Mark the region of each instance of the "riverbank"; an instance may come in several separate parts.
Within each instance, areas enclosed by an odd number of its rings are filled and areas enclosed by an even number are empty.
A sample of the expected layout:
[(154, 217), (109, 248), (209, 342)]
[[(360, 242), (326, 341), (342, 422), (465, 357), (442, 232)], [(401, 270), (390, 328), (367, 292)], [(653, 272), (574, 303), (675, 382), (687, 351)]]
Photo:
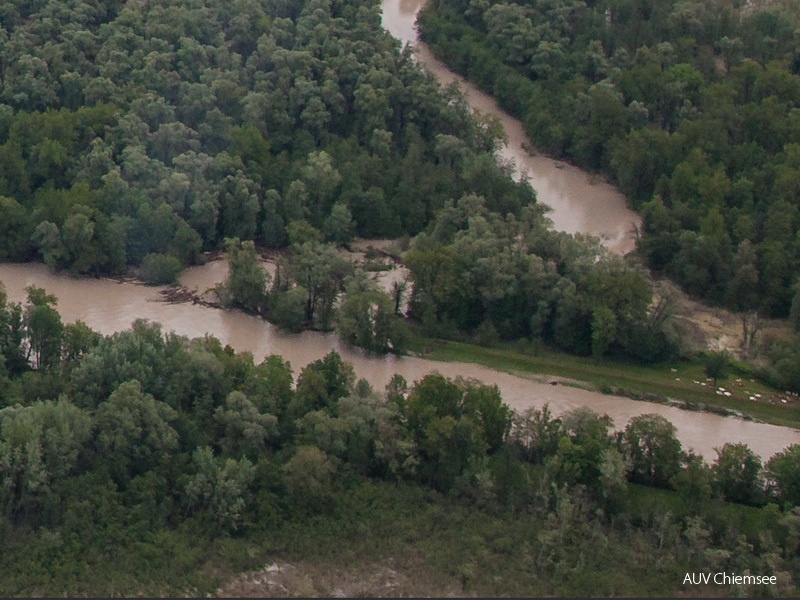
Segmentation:
[[(754, 368), (748, 363), (735, 363), (732, 377), (720, 379), (716, 388), (706, 377), (700, 358), (676, 360), (669, 365), (643, 366), (612, 360), (601, 360), (570, 355), (524, 342), (493, 348), (458, 342), (432, 339), (417, 336), (412, 339), (411, 353), (424, 358), (446, 362), (474, 363), (524, 378), (532, 378), (540, 383), (552, 383), (689, 410), (706, 412), (800, 429), (800, 405), (796, 397), (757, 381), (753, 375)], [(218, 309), (225, 308), (214, 292), (228, 274), (223, 253), (209, 258), (204, 268), (212, 279), (191, 277), (192, 285), (184, 285), (160, 291), (166, 302), (188, 302)], [(399, 259), (397, 243), (390, 240), (356, 240), (344, 254), (347, 259), (362, 266), (379, 253), (396, 267)], [(735, 320), (734, 316), (721, 309), (694, 306), (684, 295), (676, 296), (676, 313), (682, 315), (682, 323), (703, 323), (712, 312), (719, 321), (723, 317)], [(391, 280), (386, 280), (386, 275), (408, 274), (401, 265), (392, 271), (379, 273), (382, 285), (387, 290)], [(693, 340), (693, 352), (707, 348), (713, 340), (699, 334), (701, 341)], [(263, 268), (274, 275), (274, 257), (264, 255)], [(733, 324), (719, 330), (732, 333), (737, 325)]]
[[(495, 370), (543, 383), (561, 385), (694, 411), (700, 411), (800, 429), (800, 403), (795, 396), (770, 387), (750, 376), (752, 368), (745, 363), (735, 363), (732, 376), (718, 380), (716, 388), (705, 376), (704, 367), (699, 359), (673, 361), (670, 365), (644, 366), (613, 360), (601, 360), (571, 355), (522, 342), (502, 347), (490, 348), (467, 343), (428, 338), (416, 335), (412, 337), (410, 352), (418, 357), (445, 362), (476, 363)], [(170, 287), (159, 292), (164, 301), (170, 303), (190, 303), (218, 309), (225, 308), (214, 293), (219, 283), (205, 291), (183, 285)], [(220, 275), (220, 268), (215, 268), (215, 274)]]
[(700, 411), (800, 429), (800, 404), (795, 397), (769, 387), (750, 377), (741, 376), (742, 371), (717, 382), (717, 389), (705, 377), (703, 365), (697, 360), (681, 360), (667, 365), (648, 367), (607, 360), (579, 357), (556, 352), (548, 349), (538, 349), (521, 352), (510, 347), (484, 347), (460, 342), (414, 337), (410, 344), (410, 350), (427, 359), (448, 362), (473, 363), (520, 377), (554, 385), (562, 385), (690, 410)]
[[(711, 462), (717, 456), (714, 449), (728, 442), (745, 442), (764, 460), (800, 440), (799, 429), (717, 416), (709, 413), (689, 413), (674, 407), (640, 402), (618, 395), (611, 395), (564, 385), (551, 385), (535, 376), (546, 374), (583, 381), (601, 391), (603, 383), (625, 389), (652, 391), (651, 378), (632, 387), (623, 377), (610, 381), (598, 381), (604, 377), (618, 377), (612, 365), (593, 364), (585, 359), (563, 356), (557, 361), (531, 368), (531, 356), (509, 366), (477, 346), (462, 355), (467, 362), (454, 362), (455, 356), (446, 356), (438, 343), (426, 343), (411, 348), (420, 354), (426, 344), (440, 352), (427, 355), (438, 360), (412, 356), (372, 356), (342, 343), (336, 334), (307, 331), (299, 334), (285, 333), (261, 318), (234, 310), (214, 308), (189, 302), (165, 303), (159, 293), (163, 288), (96, 279), (78, 279), (51, 271), (43, 264), (15, 264), (1, 263), (0, 276), (11, 302), (24, 302), (28, 285), (40, 286), (58, 298), (57, 309), (65, 323), (81, 320), (94, 330), (106, 335), (128, 329), (137, 317), (160, 323), (164, 329), (189, 338), (211, 335), (240, 352), (251, 352), (258, 362), (275, 353), (290, 363), (295, 376), (308, 364), (334, 350), (377, 390), (382, 390), (396, 373), (411, 383), (434, 371), (448, 377), (475, 378), (489, 385), (497, 385), (506, 404), (518, 411), (549, 404), (555, 415), (586, 405), (601, 414), (609, 414), (618, 429), (623, 429), (631, 418), (644, 413), (658, 413), (674, 423), (684, 448), (691, 448)], [(188, 270), (182, 282), (192, 289), (207, 290), (225, 279), (227, 268), (226, 261), (216, 261)], [(796, 423), (765, 416), (753, 415), (766, 421), (791, 425)], [(681, 398), (678, 394), (667, 391), (665, 395)], [(609, 375), (596, 374), (600, 368)], [(534, 359), (541, 361), (543, 352)], [(385, 273), (394, 274), (397, 269)]]

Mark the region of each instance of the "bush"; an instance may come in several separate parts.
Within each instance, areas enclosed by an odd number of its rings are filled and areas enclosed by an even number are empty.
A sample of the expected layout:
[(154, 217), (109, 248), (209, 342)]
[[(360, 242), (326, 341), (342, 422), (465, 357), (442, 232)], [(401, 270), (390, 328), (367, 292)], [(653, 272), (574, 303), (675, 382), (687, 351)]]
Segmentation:
[(166, 254), (153, 253), (146, 256), (142, 262), (141, 271), (141, 276), (145, 283), (152, 285), (163, 285), (176, 283), (178, 276), (183, 268), (181, 262), (173, 256)]
[(287, 291), (275, 293), (271, 298), (270, 311), (269, 315), (271, 320), (280, 327), (291, 332), (297, 332), (302, 331), (305, 321), (305, 302), (307, 294), (306, 289), (298, 286)]

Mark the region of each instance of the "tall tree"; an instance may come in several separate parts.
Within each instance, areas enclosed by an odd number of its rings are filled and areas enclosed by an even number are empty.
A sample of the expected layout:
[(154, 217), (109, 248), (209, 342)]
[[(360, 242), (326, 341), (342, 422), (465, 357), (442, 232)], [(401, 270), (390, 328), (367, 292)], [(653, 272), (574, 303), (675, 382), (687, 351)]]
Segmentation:
[(227, 292), (230, 296), (232, 303), (252, 312), (261, 313), (265, 307), (267, 287), (269, 280), (269, 276), (262, 267), (252, 241), (240, 242), (238, 238), (227, 239), (229, 274), (225, 286)]

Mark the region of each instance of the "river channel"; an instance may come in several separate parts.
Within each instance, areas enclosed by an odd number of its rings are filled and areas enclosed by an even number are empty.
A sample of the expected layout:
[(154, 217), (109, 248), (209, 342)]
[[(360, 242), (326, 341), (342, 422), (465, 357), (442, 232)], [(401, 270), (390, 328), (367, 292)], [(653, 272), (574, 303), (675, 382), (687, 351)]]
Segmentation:
[(382, 0), (383, 25), (393, 36), (415, 48), (417, 62), (434, 75), (443, 86), (458, 81), (467, 100), (475, 111), (495, 118), (503, 128), (508, 142), (498, 153), (502, 159), (514, 162), (517, 176), (526, 176), (537, 193), (539, 201), (553, 209), (548, 215), (556, 229), (570, 233), (586, 233), (600, 237), (610, 250), (623, 254), (634, 248), (633, 230), (641, 224), (641, 218), (627, 207), (625, 198), (615, 187), (576, 167), (540, 154), (531, 154), (526, 149), (531, 147), (521, 122), (500, 109), (494, 99), (481, 91), (477, 87), (451, 71), (440, 61), (435, 58), (425, 44), (418, 41), (414, 24), (418, 12), (425, 5), (425, 0)]
[[(160, 301), (159, 288), (105, 279), (77, 279), (51, 272), (43, 264), (0, 264), (0, 278), (13, 302), (23, 302), (27, 285), (41, 286), (59, 298), (57, 307), (65, 322), (83, 321), (104, 335), (127, 329), (137, 317), (161, 323), (163, 328), (190, 337), (201, 337), (209, 333), (239, 351), (250, 351), (258, 362), (270, 354), (280, 354), (290, 362), (296, 375), (303, 366), (333, 350), (340, 352), (344, 359), (353, 364), (358, 376), (366, 379), (377, 389), (382, 389), (394, 373), (402, 374), (410, 383), (435, 370), (448, 377), (460, 376), (498, 385), (506, 404), (517, 410), (549, 403), (556, 414), (580, 406), (588, 406), (613, 418), (616, 428), (623, 428), (631, 417), (645, 413), (659, 413), (675, 424), (682, 443), (712, 461), (716, 455), (713, 449), (727, 442), (744, 442), (765, 459), (789, 445), (800, 442), (800, 431), (793, 429), (647, 403), (519, 377), (472, 364), (438, 362), (416, 357), (371, 357), (341, 344), (336, 335), (307, 332), (300, 334), (286, 334), (262, 319), (239, 312), (212, 308), (190, 303), (168, 304)], [(226, 277), (226, 262), (218, 261), (187, 270), (183, 278), (183, 283), (201, 293)]]
[[(799, 430), (641, 402), (520, 377), (466, 363), (443, 363), (416, 357), (371, 357), (341, 344), (336, 335), (316, 333), (285, 334), (262, 319), (237, 312), (190, 304), (169, 304), (161, 301), (158, 288), (106, 279), (78, 279), (50, 272), (43, 264), (0, 264), (0, 278), (12, 302), (23, 302), (27, 285), (41, 286), (58, 298), (58, 309), (66, 323), (81, 320), (104, 335), (127, 329), (137, 317), (160, 323), (164, 329), (189, 337), (214, 336), (238, 351), (250, 351), (258, 362), (272, 353), (287, 358), (295, 372), (334, 349), (353, 365), (358, 376), (366, 379), (377, 389), (382, 389), (396, 372), (412, 382), (435, 370), (448, 377), (474, 378), (499, 387), (505, 402), (516, 411), (548, 403), (556, 414), (584, 405), (610, 416), (619, 430), (636, 414), (659, 413), (674, 423), (684, 447), (695, 450), (711, 462), (716, 456), (714, 449), (728, 442), (744, 442), (764, 459), (792, 444), (800, 443)], [(570, 232), (583, 232), (601, 236), (610, 249), (623, 253), (632, 248), (631, 228), (639, 222), (638, 217), (626, 208), (623, 196), (610, 185), (597, 181), (580, 170), (542, 156), (531, 156), (522, 148), (526, 141), (521, 124), (501, 111), (492, 99), (462, 80), (467, 99), (477, 111), (493, 114), (504, 127), (509, 141), (501, 156), (514, 161), (519, 173), (529, 177), (541, 200), (553, 208), (551, 216), (556, 228)], [(414, 19), (424, 0), (387, 0), (383, 3), (385, 27), (403, 41), (415, 43)], [(201, 293), (225, 279), (227, 272), (226, 262), (218, 261), (187, 270), (181, 283)], [(417, 59), (443, 83), (459, 79), (431, 56), (423, 45), (417, 44)]]

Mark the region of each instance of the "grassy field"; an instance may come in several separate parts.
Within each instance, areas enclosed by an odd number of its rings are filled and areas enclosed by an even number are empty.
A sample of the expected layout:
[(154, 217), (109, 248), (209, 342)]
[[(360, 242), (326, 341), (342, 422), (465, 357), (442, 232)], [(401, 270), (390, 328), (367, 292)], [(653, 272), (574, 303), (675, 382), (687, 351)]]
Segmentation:
[[(738, 411), (755, 419), (772, 424), (800, 428), (800, 404), (787, 398), (782, 390), (776, 390), (748, 377), (745, 365), (734, 365), (729, 376), (717, 382), (717, 386), (725, 388), (731, 396), (717, 394), (712, 381), (706, 381), (703, 366), (699, 360), (681, 361), (648, 367), (616, 361), (574, 356), (545, 349), (526, 349), (522, 351), (513, 347), (485, 347), (459, 342), (417, 337), (411, 341), (410, 349), (428, 359), (474, 363), (517, 375), (549, 375), (571, 379), (582, 383), (585, 388), (641, 399), (645, 396), (652, 400), (667, 398), (685, 402), (699, 408), (720, 408)], [(761, 398), (749, 400), (759, 393)]]

